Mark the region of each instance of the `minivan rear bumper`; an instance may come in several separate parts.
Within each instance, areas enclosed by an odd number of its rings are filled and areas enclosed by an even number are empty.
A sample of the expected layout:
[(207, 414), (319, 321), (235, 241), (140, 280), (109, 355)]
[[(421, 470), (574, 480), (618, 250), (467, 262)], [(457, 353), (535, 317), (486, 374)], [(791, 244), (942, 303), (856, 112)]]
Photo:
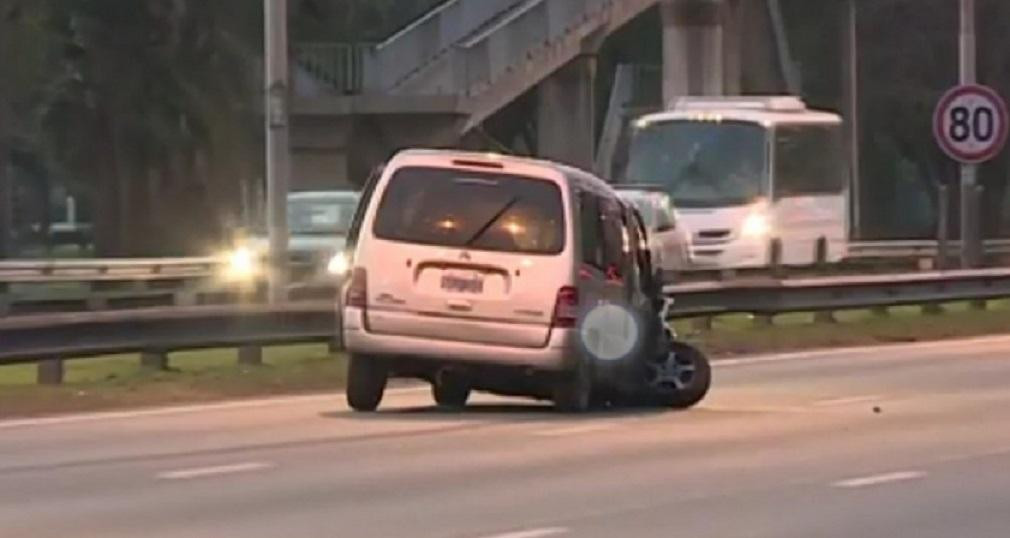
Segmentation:
[(360, 308), (347, 307), (343, 312), (343, 333), (346, 349), (352, 353), (447, 361), (488, 365), (526, 367), (542, 370), (565, 370), (578, 351), (575, 330), (552, 328), (546, 347), (532, 348), (474, 343), (432, 338), (371, 333), (365, 327), (363, 312)]

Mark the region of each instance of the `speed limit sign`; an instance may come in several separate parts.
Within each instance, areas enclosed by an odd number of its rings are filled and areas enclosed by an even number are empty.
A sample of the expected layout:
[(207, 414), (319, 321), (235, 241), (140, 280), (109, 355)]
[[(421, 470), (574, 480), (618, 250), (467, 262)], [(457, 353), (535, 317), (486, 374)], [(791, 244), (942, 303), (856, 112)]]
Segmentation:
[(1006, 142), (1010, 125), (1006, 105), (1000, 95), (990, 88), (978, 85), (963, 85), (950, 90), (940, 101), (934, 114), (934, 133), (941, 148), (953, 159), (965, 164), (977, 164), (990, 160), (1002, 150)]

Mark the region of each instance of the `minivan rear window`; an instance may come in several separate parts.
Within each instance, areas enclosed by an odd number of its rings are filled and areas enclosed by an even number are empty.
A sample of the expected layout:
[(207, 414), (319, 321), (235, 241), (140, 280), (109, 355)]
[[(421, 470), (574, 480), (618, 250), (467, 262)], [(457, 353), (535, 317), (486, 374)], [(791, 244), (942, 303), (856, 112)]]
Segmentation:
[(561, 192), (557, 185), (550, 181), (517, 175), (444, 168), (407, 167), (397, 170), (390, 180), (379, 205), (373, 230), (375, 236), (382, 239), (403, 242), (490, 251), (550, 255), (562, 252), (565, 245), (565, 222)]

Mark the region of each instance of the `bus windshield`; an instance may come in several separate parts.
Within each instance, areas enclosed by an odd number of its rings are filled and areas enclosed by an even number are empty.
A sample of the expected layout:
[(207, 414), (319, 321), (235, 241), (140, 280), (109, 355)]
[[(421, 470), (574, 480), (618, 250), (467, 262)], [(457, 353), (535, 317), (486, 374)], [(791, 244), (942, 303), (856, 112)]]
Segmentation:
[(625, 180), (632, 183), (663, 185), (679, 207), (690, 208), (708, 208), (747, 205), (767, 195), (769, 182), (767, 160), (766, 131), (759, 125), (741, 122), (720, 122), (670, 121), (650, 125), (639, 130), (633, 139)]

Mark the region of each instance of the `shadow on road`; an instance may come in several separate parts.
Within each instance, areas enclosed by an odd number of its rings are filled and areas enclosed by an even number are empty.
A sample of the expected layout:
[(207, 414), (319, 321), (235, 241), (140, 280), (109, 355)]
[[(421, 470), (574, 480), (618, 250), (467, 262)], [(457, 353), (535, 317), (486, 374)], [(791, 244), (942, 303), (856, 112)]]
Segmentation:
[(569, 414), (558, 412), (550, 404), (533, 402), (528, 403), (518, 402), (516, 403), (483, 403), (471, 404), (461, 409), (450, 409), (431, 405), (381, 409), (373, 413), (360, 413), (352, 411), (339, 411), (320, 413), (321, 417), (375, 421), (392, 420), (443, 421), (449, 418), (460, 420), (491, 421), (501, 422), (550, 421), (568, 422), (597, 420), (602, 418), (613, 419), (630, 418), (678, 412), (668, 409), (615, 407), (600, 408), (581, 414)]

